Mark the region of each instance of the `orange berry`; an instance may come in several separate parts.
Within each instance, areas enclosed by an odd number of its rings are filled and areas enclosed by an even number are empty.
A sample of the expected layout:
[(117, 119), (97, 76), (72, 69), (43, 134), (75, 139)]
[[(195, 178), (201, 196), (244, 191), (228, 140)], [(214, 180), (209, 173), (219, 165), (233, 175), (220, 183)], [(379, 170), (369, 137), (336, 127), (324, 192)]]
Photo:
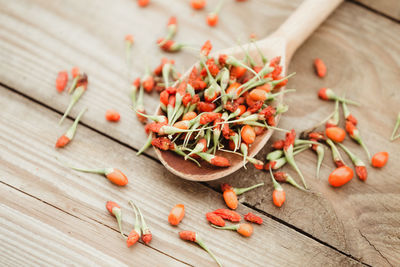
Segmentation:
[(185, 213), (184, 205), (182, 204), (176, 204), (171, 210), (168, 217), (168, 220), (170, 224), (175, 226), (179, 224), (183, 218)]
[(265, 90), (259, 89), (253, 89), (250, 93), (250, 98), (251, 96), (252, 100), (257, 101), (265, 101), (267, 99), (268, 95), (269, 94), (264, 91)]
[(342, 128), (338, 127), (328, 127), (325, 132), (327, 137), (334, 141), (339, 143), (343, 141), (345, 139), (346, 133)]
[(277, 207), (281, 207), (285, 201), (285, 191), (277, 189), (275, 189), (272, 196), (273, 198), (273, 202)]
[(196, 116), (197, 118), (197, 113), (193, 111), (187, 113), (183, 116), (182, 120), (185, 121), (191, 120), (195, 118)]
[(128, 182), (128, 180), (126, 176), (118, 169), (113, 168), (111, 172), (106, 173), (105, 175), (109, 181), (117, 185), (122, 186), (126, 185)]
[(377, 168), (381, 168), (385, 166), (388, 160), (389, 156), (388, 152), (378, 152), (373, 156), (371, 160), (371, 164), (372, 166)]
[(120, 120), (120, 115), (117, 111), (113, 110), (107, 110), (105, 116), (108, 121), (117, 122)]
[(65, 88), (68, 82), (68, 75), (67, 71), (60, 71), (56, 79), (56, 88), (58, 92), (62, 92)]
[(207, 18), (207, 23), (208, 25), (213, 27), (214, 25), (215, 27), (218, 22), (218, 15), (214, 13), (212, 13), (208, 15)]
[(128, 33), (125, 37), (125, 40), (131, 43), (135, 42), (134, 41), (134, 39), (133, 35), (129, 34)]
[(264, 83), (266, 84), (257, 87), (254, 89), (259, 89), (264, 91), (268, 93), (272, 90), (271, 85), (268, 83)]
[(61, 148), (67, 145), (70, 141), (70, 140), (67, 136), (63, 135), (57, 140), (55, 147), (57, 148)]
[(353, 178), (354, 174), (353, 170), (349, 167), (347, 166), (343, 166), (334, 170), (329, 176), (328, 180), (331, 185), (335, 187), (339, 187), (345, 184), (351, 180)]
[(79, 67), (76, 66), (71, 69), (71, 73), (73, 78), (77, 77), (79, 75), (80, 71)]
[(318, 76), (322, 78), (325, 77), (327, 70), (325, 63), (320, 59), (318, 58), (314, 60), (314, 65)]
[(233, 189), (228, 189), (223, 192), (223, 197), (226, 204), (230, 209), (236, 209), (238, 205), (238, 199), (236, 194)]
[(142, 7), (144, 7), (148, 5), (150, 1), (151, 0), (138, 0), (138, 5)]
[(251, 236), (253, 232), (253, 228), (250, 224), (246, 223), (241, 223), (243, 224), (240, 224), (237, 230), (237, 232), (243, 236), (247, 237)]
[(229, 84), (231, 85), (227, 88), (226, 93), (234, 96), (239, 96), (241, 92), (241, 91), (242, 90), (237, 88), (242, 84), (235, 82), (231, 84)]
[(191, 0), (191, 2), (190, 3), (193, 9), (199, 10), (204, 8), (206, 4), (206, 1), (204, 0)]
[(252, 126), (248, 125), (246, 125), (242, 127), (241, 132), (241, 136), (243, 141), (247, 144), (252, 144), (255, 140), (256, 134)]
[(234, 77), (238, 79), (240, 78), (246, 73), (247, 69), (243, 67), (239, 66), (235, 66), (233, 67), (232, 67), (230, 72), (230, 76)]

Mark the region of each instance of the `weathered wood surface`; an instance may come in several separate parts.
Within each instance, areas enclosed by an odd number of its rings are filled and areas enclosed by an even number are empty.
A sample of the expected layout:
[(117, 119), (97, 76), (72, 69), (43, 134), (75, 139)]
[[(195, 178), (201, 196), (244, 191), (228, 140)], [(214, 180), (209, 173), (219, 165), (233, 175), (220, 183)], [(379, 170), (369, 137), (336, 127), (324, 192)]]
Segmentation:
[[(117, 260), (122, 263), (128, 264), (134, 260), (151, 265), (153, 261), (175, 263), (173, 259), (196, 266), (213, 264), (209, 256), (198, 247), (180, 240), (178, 236), (178, 231), (190, 229), (197, 231), (226, 266), (251, 265), (295, 265), (299, 262), (315, 265), (358, 265), (359, 263), (265, 216), (263, 226), (255, 226), (255, 234), (250, 238), (244, 238), (233, 232), (214, 229), (209, 226), (205, 218), (205, 212), (219, 208), (224, 205), (220, 194), (198, 183), (178, 179), (166, 171), (162, 165), (145, 157), (135, 157), (134, 151), (80, 125), (76, 140), (61, 151), (55, 151), (53, 144), (56, 137), (54, 130), (58, 118), (57, 114), (1, 87), (1, 95), (0, 104), (3, 108), (0, 117), (0, 122), (4, 127), (0, 137), (1, 160), (3, 166), (0, 171), (2, 185), (1, 194), (5, 199), (2, 203), (2, 232), (11, 232), (4, 237), (6, 242), (17, 242), (11, 239), (15, 235), (27, 236), (28, 241), (33, 242), (30, 236), (37, 235), (39, 240), (54, 240), (57, 233), (62, 233), (59, 241), (68, 240), (68, 244), (58, 250), (44, 250), (31, 248), (33, 255), (39, 254), (38, 259), (48, 256), (53, 260), (52, 253), (68, 256), (61, 251), (70, 247), (74, 251), (83, 243), (80, 257), (87, 255), (88, 261), (92, 259), (94, 252), (107, 255), (104, 264)], [(141, 207), (153, 232), (154, 238), (149, 247), (139, 244), (128, 250), (118, 233), (115, 220), (104, 207), (106, 201), (111, 199), (120, 204), (124, 211), (124, 231), (128, 233), (132, 229), (133, 215), (127, 202), (130, 198)], [(123, 170), (130, 179), (130, 183), (122, 188), (113, 185), (99, 175), (79, 173), (61, 166), (55, 157), (74, 166), (99, 166), (105, 163)], [(173, 227), (168, 224), (167, 219), (170, 208), (177, 203), (184, 203), (186, 207), (186, 215), (179, 227)], [(244, 214), (251, 210), (241, 204), (237, 211)], [(27, 220), (32, 222), (31, 228), (24, 227)], [(13, 259), (19, 260), (21, 254), (16, 254)], [(18, 233), (20, 227), (25, 228), (24, 232)], [(44, 225), (51, 227), (46, 232)], [(15, 222), (17, 226), (12, 226), (11, 222)]]
[[(364, 107), (351, 109), (360, 119), (360, 130), (372, 152), (387, 150), (391, 155), (389, 165), (382, 170), (370, 170), (370, 177), (365, 185), (356, 180), (344, 188), (333, 191), (326, 183), (326, 178), (333, 166), (327, 157), (321, 173), (321, 181), (314, 179), (315, 157), (311, 152), (298, 159), (301, 168), (315, 191), (322, 192), (319, 196), (303, 194), (287, 187), (288, 200), (283, 209), (276, 209), (271, 204), (269, 188), (266, 192), (257, 190), (245, 195), (244, 202), (278, 218), (337, 248), (358, 258), (363, 262), (375, 265), (399, 264), (399, 230), (400, 223), (398, 201), (400, 190), (395, 180), (400, 170), (396, 163), (399, 159), (399, 143), (388, 144), (387, 140), (394, 123), (400, 101), (398, 90), (400, 83), (400, 50), (399, 46), (400, 26), (394, 22), (375, 14), (352, 3), (344, 3), (300, 49), (293, 59), (290, 69), (299, 73), (289, 86), (299, 89), (297, 93), (288, 97), (287, 102), (292, 107), (279, 125), (284, 128), (304, 129), (317, 122), (331, 112), (333, 105), (316, 100), (315, 92), (319, 87), (328, 86), (340, 92), (348, 87), (348, 97), (360, 99)], [(156, 37), (163, 35), (168, 15), (179, 14), (180, 29), (176, 39), (199, 45), (208, 37), (217, 49), (233, 45), (239, 36), (244, 41), (252, 31), (261, 37), (271, 32), (292, 12), (301, 1), (252, 1), (226, 6), (219, 27), (210, 30), (204, 23), (205, 12), (195, 13), (178, 1), (158, 2), (146, 9), (139, 10), (133, 1), (115, 1), (112, 6), (100, 1), (82, 1), (66, 4), (60, 1), (4, 1), (0, 2), (0, 82), (61, 112), (65, 109), (68, 99), (66, 95), (59, 96), (53, 88), (56, 71), (78, 65), (88, 73), (90, 81), (89, 89), (72, 113), (74, 116), (84, 106), (91, 107), (83, 119), (84, 123), (136, 149), (140, 147), (144, 139), (144, 133), (141, 126), (131, 114), (128, 93), (124, 77), (125, 70), (122, 38), (127, 33), (133, 33), (136, 38), (134, 50), (134, 77), (142, 72), (145, 57), (153, 66), (159, 61), (160, 55), (154, 44)], [(256, 172), (250, 168), (247, 172), (241, 171), (223, 180), (241, 186), (257, 181), (270, 179), (265, 173)], [(323, 80), (317, 79), (313, 73), (311, 60), (315, 57), (321, 57), (327, 62), (330, 74)], [(115, 107), (123, 114), (119, 124), (107, 124), (103, 115), (106, 109)], [(196, 58), (189, 53), (185, 52), (172, 56), (183, 69), (193, 63)], [(147, 98), (149, 105), (155, 107), (156, 95)], [(243, 10), (261, 19), (250, 21)], [(351, 142), (347, 142), (358, 154), (363, 155)], [(77, 138), (74, 142), (88, 144), (87, 140)], [(179, 183), (177, 178), (171, 176), (169, 182)], [(49, 125), (49, 131), (54, 133), (54, 125)], [(242, 19), (231, 19), (234, 15)]]
[(396, 0), (378, 0), (380, 1), (372, 0), (354, 0), (368, 7), (384, 14), (398, 21), (400, 21), (400, 1)]
[(135, 253), (131, 253), (115, 230), (102, 224), (81, 216), (76, 216), (51, 205), (44, 200), (40, 200), (9, 186), (1, 180), (0, 189), (2, 200), (0, 207), (0, 234), (2, 256), (0, 261), (3, 266), (14, 266), (21, 265), (30, 266), (34, 265), (49, 266), (71, 265), (114, 266), (128, 266), (133, 262), (144, 262), (156, 266), (187, 266), (187, 265), (146, 246), (140, 245), (135, 248)]

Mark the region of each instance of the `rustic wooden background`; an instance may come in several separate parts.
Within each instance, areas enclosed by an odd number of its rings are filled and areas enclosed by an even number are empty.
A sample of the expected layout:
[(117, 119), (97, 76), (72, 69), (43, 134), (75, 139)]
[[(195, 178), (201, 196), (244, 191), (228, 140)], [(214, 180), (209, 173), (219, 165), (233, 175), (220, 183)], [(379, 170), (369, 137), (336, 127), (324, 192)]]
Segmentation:
[[(332, 189), (326, 180), (333, 167), (329, 153), (323, 164), (320, 181), (315, 178), (315, 156), (310, 150), (297, 159), (315, 194), (305, 194), (285, 185), (288, 200), (280, 210), (272, 205), (270, 179), (267, 173), (254, 170), (251, 166), (219, 181), (202, 184), (183, 180), (167, 172), (150, 151), (140, 157), (134, 156), (146, 138), (143, 128), (132, 114), (125, 72), (123, 37), (131, 32), (136, 38), (133, 50), (133, 77), (142, 74), (145, 61), (154, 67), (164, 55), (156, 48), (155, 40), (164, 34), (166, 23), (170, 15), (178, 15), (179, 30), (176, 40), (198, 46), (208, 39), (212, 41), (216, 50), (234, 45), (239, 38), (244, 43), (252, 32), (261, 37), (266, 36), (279, 26), (302, 1), (255, 0), (239, 3), (228, 1), (222, 12), (218, 27), (209, 29), (204, 20), (207, 11), (193, 12), (186, 1), (169, 1), (153, 0), (150, 6), (141, 10), (133, 0), (100, 1), (90, 0), (72, 1), (20, 0), (14, 1), (0, 0), (0, 177), (1, 181), (0, 258), (1, 265), (146, 265), (151, 266), (188, 265), (203, 266), (214, 264), (207, 254), (194, 245), (179, 240), (177, 232), (183, 229), (193, 229), (201, 234), (210, 247), (226, 266), (294, 266), (349, 265), (400, 266), (400, 152), (400, 142), (387, 141), (400, 108), (400, 2), (396, 0), (369, 1), (371, 0), (345, 1), (295, 54), (289, 70), (298, 72), (289, 85), (299, 90), (285, 98), (291, 109), (280, 122), (280, 127), (301, 130), (309, 127), (332, 112), (333, 104), (317, 100), (316, 91), (324, 85), (361, 102), (363, 106), (351, 110), (360, 119), (359, 129), (372, 153), (384, 150), (390, 153), (389, 165), (380, 170), (369, 168), (369, 179), (364, 183), (355, 179), (341, 189)], [(218, 187), (222, 181), (238, 187), (260, 182), (267, 185), (243, 195), (238, 211), (243, 214), (251, 210), (264, 218), (265, 224), (256, 227), (252, 238), (243, 238), (232, 232), (215, 230), (208, 226), (204, 217), (205, 212), (224, 206)], [(130, 198), (140, 205), (155, 236), (150, 246), (139, 244), (129, 250), (120, 238), (115, 221), (104, 208), (105, 201), (114, 200), (123, 206), (126, 233), (132, 228), (133, 215), (127, 204)], [(57, 71), (79, 65), (89, 76), (89, 89), (73, 111), (69, 120), (58, 128), (57, 123), (68, 102), (68, 96), (58, 94), (53, 86)], [(74, 172), (61, 166), (55, 157), (75, 165), (101, 166), (105, 164), (122, 169), (130, 179), (128, 187), (120, 188), (95, 175)], [(75, 140), (63, 150), (55, 152), (54, 144), (83, 106), (90, 107), (79, 126)], [(187, 214), (181, 225), (175, 228), (166, 223), (168, 212), (175, 203), (185, 203)], [(318, 56), (327, 63), (329, 71), (325, 79), (317, 79), (313, 71), (312, 60)], [(191, 52), (183, 52), (172, 56), (182, 71), (197, 59)], [(123, 116), (118, 124), (107, 123), (104, 118), (105, 109), (116, 108)], [(149, 113), (156, 106), (157, 98), (156, 94), (146, 97)], [(359, 147), (347, 139), (346, 144), (367, 160)], [(261, 159), (268, 152), (267, 148), (259, 154)], [(210, 0), (208, 9), (216, 2)], [(272, 140), (282, 137), (277, 133)]]

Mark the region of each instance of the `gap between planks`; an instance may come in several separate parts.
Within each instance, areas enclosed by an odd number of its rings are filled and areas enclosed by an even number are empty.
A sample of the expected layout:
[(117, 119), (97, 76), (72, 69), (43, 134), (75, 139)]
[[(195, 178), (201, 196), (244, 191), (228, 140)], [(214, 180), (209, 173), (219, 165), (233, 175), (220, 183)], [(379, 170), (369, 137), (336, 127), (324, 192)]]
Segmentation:
[[(365, 263), (353, 256), (329, 244), (293, 225), (271, 214), (257, 208), (256, 207), (245, 202), (241, 203), (249, 208), (262, 214), (281, 224), (282, 224), (307, 237), (357, 262), (365, 266), (372, 266)], [(63, 115), (63, 113), (52, 107), (17, 90), (5, 84), (0, 82), (0, 86), (2, 86), (8, 90), (27, 99), (60, 115)], [(129, 149), (136, 152), (139, 150), (119, 140), (84, 123), (78, 122), (83, 126)], [(8, 186), (40, 201), (65, 213), (74, 217), (82, 220), (82, 219), (59, 208), (52, 205), (41, 199), (31, 195), (1, 181), (0, 182)], [(187, 265), (193, 266), (189, 264), (157, 249), (150, 246), (148, 246), (152, 249), (171, 258)], [(158, 159), (144, 152), (142, 155), (159, 164), (161, 163)], [(220, 194), (220, 192), (211, 186), (206, 183), (199, 183), (206, 187)], [(96, 220), (90, 219), (95, 222), (105, 226), (117, 232), (118, 230), (108, 226)], [(69, 119), (74, 120), (74, 117), (68, 116)], [(139, 244), (143, 245), (142, 243)]]

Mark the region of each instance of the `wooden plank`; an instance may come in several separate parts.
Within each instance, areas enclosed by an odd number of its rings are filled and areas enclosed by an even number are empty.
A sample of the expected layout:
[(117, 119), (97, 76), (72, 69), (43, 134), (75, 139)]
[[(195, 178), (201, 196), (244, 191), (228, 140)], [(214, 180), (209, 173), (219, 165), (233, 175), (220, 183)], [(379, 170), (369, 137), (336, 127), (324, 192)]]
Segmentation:
[[(244, 17), (242, 10), (233, 5), (228, 5), (221, 16), (222, 21), (218, 28), (210, 30), (203, 22), (203, 13), (191, 13), (188, 7), (177, 1), (170, 3), (158, 2), (151, 8), (138, 11), (134, 2), (120, 0), (112, 7), (97, 1), (82, 1), (63, 11), (58, 1), (51, 4), (45, 1), (9, 3), (2, 8), (0, 32), (1, 36), (0, 47), (1, 66), (0, 81), (60, 111), (65, 109), (67, 96), (58, 96), (53, 87), (54, 77), (48, 74), (75, 64), (86, 67), (93, 82), (73, 115), (84, 105), (88, 105), (90, 109), (83, 121), (98, 130), (108, 134), (135, 148), (140, 148), (144, 135), (136, 120), (130, 116), (129, 100), (125, 89), (114, 89), (123, 87), (123, 48), (121, 40), (126, 33), (132, 31), (131, 25), (144, 25), (145, 31), (139, 32), (134, 52), (136, 59), (134, 69), (136, 74), (140, 73), (143, 56), (139, 51), (158, 51), (145, 47), (152, 44), (154, 36), (163, 32), (165, 22), (170, 14), (178, 14), (182, 22), (177, 38), (199, 44), (209, 36), (216, 48), (222, 48), (234, 43), (239, 35), (243, 38), (253, 31), (259, 36), (265, 36), (284, 20), (300, 1), (249, 1), (241, 4), (254, 17), (261, 17), (260, 21)], [(323, 86), (329, 86), (342, 93), (341, 88), (348, 88), (348, 96), (359, 99), (364, 104), (364, 108), (352, 109), (361, 121), (360, 129), (371, 151), (388, 150), (391, 154), (390, 162), (395, 162), (398, 157), (398, 143), (389, 144), (386, 139), (392, 129), (397, 111), (391, 108), (399, 105), (400, 99), (396, 89), (400, 83), (400, 51), (398, 46), (400, 29), (399, 25), (351, 3), (344, 3), (296, 54), (291, 67), (298, 74), (289, 86), (298, 88), (298, 93), (286, 98), (292, 109), (279, 125), (284, 128), (304, 129), (317, 122), (331, 112), (332, 106), (316, 101), (315, 90)], [(379, 212), (379, 203), (386, 202), (386, 190), (396, 195), (398, 188), (393, 182), (394, 175), (400, 172), (399, 166), (390, 165), (380, 172), (372, 171), (366, 186), (358, 188), (359, 182), (341, 191), (333, 191), (322, 181), (309, 180), (314, 189), (323, 193), (320, 197), (306, 196), (288, 189), (293, 197), (281, 211), (271, 207), (269, 191), (265, 195), (261, 189), (246, 195), (243, 201), (277, 217), (309, 233), (319, 239), (357, 257), (370, 264), (398, 263), (398, 240), (392, 238), (400, 224), (396, 207), (390, 207), (387, 221), (383, 236), (368, 232), (371, 217), (363, 218), (359, 216), (365, 208), (356, 209), (363, 201)], [(249, 184), (249, 179), (266, 180), (265, 174), (249, 170), (246, 174), (242, 171), (226, 179), (237, 185)], [(311, 61), (315, 57), (321, 57), (328, 63), (329, 75), (323, 81), (314, 77)], [(106, 108), (118, 106), (123, 116), (121, 123), (110, 125), (104, 121), (103, 115)], [(309, 152), (299, 162), (304, 173), (309, 177), (314, 176), (314, 156)], [(195, 59), (187, 53), (181, 53), (173, 56), (181, 66), (189, 66)], [(381, 173), (389, 176), (387, 184), (368, 183)], [(327, 177), (332, 166), (327, 159), (321, 177)], [(344, 197), (355, 188), (359, 192), (356, 200)], [(89, 18), (79, 15), (86, 11), (95, 9), (97, 14), (89, 13)], [(118, 27), (110, 28), (115, 23), (115, 14), (119, 14), (120, 21)], [(232, 16), (243, 16), (244, 24)], [(153, 100), (149, 97), (149, 106), (155, 104), (155, 95)], [(159, 61), (157, 56), (148, 60)], [(77, 25), (84, 25), (76, 31)], [(148, 25), (142, 21), (152, 21)]]
[[(163, 265), (175, 266), (186, 265), (146, 246), (140, 245), (135, 248), (135, 254), (121, 241), (118, 232), (104, 225), (82, 218), (75, 217), (6, 185), (1, 182), (0, 191), (3, 199), (0, 205), (0, 238), (2, 246), (2, 252), (7, 253), (10, 265), (49, 265), (54, 266), (67, 265), (128, 266), (134, 261), (157, 265), (163, 261)], [(2, 255), (0, 262), (6, 263)]]
[[(0, 134), (0, 148), (3, 152), (0, 157), (3, 166), (0, 170), (1, 181), (26, 193), (89, 224), (101, 224), (116, 230), (116, 222), (104, 208), (104, 203), (111, 199), (119, 203), (124, 211), (124, 230), (128, 231), (132, 227), (133, 215), (127, 203), (132, 198), (142, 209), (155, 237), (150, 246), (155, 249), (182, 261), (196, 266), (214, 264), (207, 254), (194, 245), (187, 244), (178, 239), (177, 232), (184, 229), (193, 229), (202, 235), (210, 247), (226, 266), (269, 264), (273, 266), (282, 265), (296, 265), (300, 263), (315, 265), (353, 265), (357, 262), (265, 216), (263, 226), (255, 226), (255, 234), (250, 238), (244, 238), (233, 232), (214, 229), (209, 226), (205, 219), (204, 213), (224, 206), (220, 194), (198, 183), (178, 179), (169, 173), (159, 164), (144, 157), (136, 157), (132, 150), (116, 143), (80, 125), (74, 144), (56, 152), (53, 147), (55, 135), (54, 126), (57, 122), (58, 116), (53, 112), (2, 88), (0, 104), (3, 108), (0, 118), (0, 122), (4, 129)], [(55, 157), (74, 165), (100, 166), (105, 164), (122, 169), (130, 179), (130, 183), (124, 188), (114, 186), (100, 176), (75, 172), (60, 165)], [(177, 203), (184, 203), (186, 207), (186, 215), (179, 227), (172, 227), (167, 223), (168, 210)], [(113, 231), (101, 238), (105, 242), (112, 238), (124, 245), (117, 232)], [(132, 258), (138, 258), (142, 250), (119, 248), (123, 250), (128, 250)], [(241, 205), (237, 211), (243, 214), (251, 210)], [(98, 239), (90, 234), (84, 238), (93, 243)], [(38, 219), (47, 222), (41, 215)], [(59, 231), (68, 231), (66, 227)]]
[(400, 2), (397, 0), (382, 0), (378, 1), (370, 0), (354, 0), (372, 9), (382, 13), (394, 19), (399, 21), (400, 19)]

